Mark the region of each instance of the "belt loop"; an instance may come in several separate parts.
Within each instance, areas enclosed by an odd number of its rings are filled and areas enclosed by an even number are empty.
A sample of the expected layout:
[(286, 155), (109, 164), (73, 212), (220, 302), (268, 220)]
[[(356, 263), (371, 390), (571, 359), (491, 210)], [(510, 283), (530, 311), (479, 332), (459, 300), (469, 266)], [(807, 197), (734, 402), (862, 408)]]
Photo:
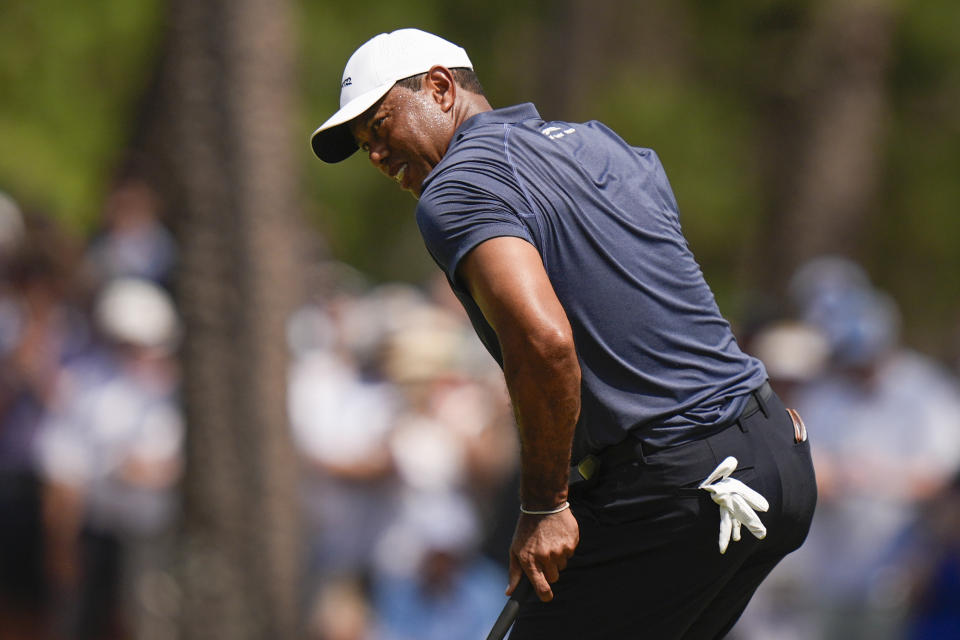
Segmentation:
[(763, 386), (762, 388), (752, 392), (757, 401), (760, 409), (766, 419), (769, 419), (770, 415), (768, 407), (766, 401), (763, 397), (763, 392), (762, 394)]

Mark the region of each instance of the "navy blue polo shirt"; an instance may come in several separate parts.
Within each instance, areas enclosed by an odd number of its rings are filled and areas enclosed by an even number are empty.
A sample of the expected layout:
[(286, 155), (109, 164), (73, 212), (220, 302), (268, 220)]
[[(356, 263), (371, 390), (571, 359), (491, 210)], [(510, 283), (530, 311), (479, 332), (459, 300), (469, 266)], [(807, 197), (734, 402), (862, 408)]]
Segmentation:
[(555, 291), (571, 323), (582, 374), (581, 413), (574, 442), (574, 459), (622, 440), (628, 431), (656, 446), (674, 445), (704, 437), (737, 417), (749, 393), (767, 379), (762, 362), (741, 352), (682, 234), (677, 205), (661, 163), (653, 150), (632, 147), (602, 123), (543, 122), (532, 103), (475, 114), (458, 128), (443, 159), (426, 178), (415, 216), (430, 254), (445, 273), (485, 346), (502, 366), (499, 340), (458, 276), (456, 269), (467, 252), (491, 237), (512, 236), (527, 240), (538, 250)]

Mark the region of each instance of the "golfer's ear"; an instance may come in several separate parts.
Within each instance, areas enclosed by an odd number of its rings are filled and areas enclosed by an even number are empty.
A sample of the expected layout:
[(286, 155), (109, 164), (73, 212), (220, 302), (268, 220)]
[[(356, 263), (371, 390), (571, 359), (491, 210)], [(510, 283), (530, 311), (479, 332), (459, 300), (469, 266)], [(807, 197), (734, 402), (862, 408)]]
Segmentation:
[(450, 110), (455, 102), (457, 87), (451, 71), (444, 66), (436, 65), (429, 70), (424, 81), (425, 85), (425, 89), (430, 91), (432, 97), (440, 106), (445, 113)]

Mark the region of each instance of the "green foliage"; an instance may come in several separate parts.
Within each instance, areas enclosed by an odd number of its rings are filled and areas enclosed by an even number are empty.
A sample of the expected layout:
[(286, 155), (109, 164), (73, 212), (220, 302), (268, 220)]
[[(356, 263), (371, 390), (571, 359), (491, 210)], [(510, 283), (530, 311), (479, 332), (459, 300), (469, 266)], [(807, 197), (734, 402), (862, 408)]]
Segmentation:
[(960, 297), (960, 219), (960, 179), (960, 48), (956, 35), (960, 22), (960, 5), (949, 0), (926, 0), (905, 6), (895, 44), (896, 57), (890, 82), (891, 115), (885, 156), (888, 162), (878, 201), (877, 228), (872, 231), (874, 250), (870, 267), (880, 282), (894, 292), (904, 310), (909, 341), (935, 352), (951, 332), (956, 332)]
[(341, 75), (348, 57), (359, 44), (378, 33), (408, 26), (441, 31), (443, 26), (438, 21), (439, 9), (444, 3), (432, 0), (400, 3), (381, 2), (360, 12), (349, 3), (305, 2), (300, 5), (301, 76), (303, 81), (305, 107), (303, 121), (297, 129), (302, 132), (303, 145), (298, 149), (305, 166), (305, 187), (311, 202), (310, 213), (325, 239), (332, 256), (350, 263), (378, 279), (421, 280), (434, 269), (417, 234), (413, 220), (414, 200), (370, 167), (360, 152), (338, 165), (327, 165), (316, 159), (309, 146), (309, 134), (337, 109)]
[[(315, 160), (308, 146), (309, 133), (336, 109), (342, 66), (357, 44), (377, 33), (409, 25), (434, 30), (467, 47), (495, 106), (533, 99), (547, 117), (603, 119), (633, 144), (654, 148), (662, 158), (676, 191), (688, 237), (722, 301), (746, 285), (740, 257), (744, 234), (771, 215), (761, 160), (774, 101), (787, 102), (806, 90), (803, 76), (787, 74), (810, 26), (831, 4), (812, 0), (751, 0), (740, 2), (617, 3), (611, 39), (597, 67), (573, 76), (546, 73), (554, 56), (568, 63), (584, 52), (548, 50), (546, 38), (565, 23), (576, 34), (581, 25), (573, 23), (581, 0), (452, 3), (441, 0), (369, 1), (363, 4), (308, 0), (297, 4), (302, 108), (295, 128), (309, 212), (332, 254), (381, 279), (421, 280), (434, 270), (415, 229), (412, 199), (371, 169), (360, 155), (333, 167)], [(165, 9), (162, 2), (36, 0), (5, 4), (0, 35), (0, 186), (29, 206), (46, 209), (78, 228), (88, 228), (98, 213), (104, 185), (131, 132), (136, 104), (153, 67)], [(898, 26), (893, 44), (881, 185), (860, 252), (879, 284), (891, 290), (905, 306), (911, 333), (946, 337), (960, 294), (950, 278), (925, 276), (960, 272), (960, 108), (960, 5), (952, 0), (893, 1)], [(647, 48), (637, 47), (643, 20), (667, 14), (675, 30), (662, 34), (643, 32)], [(575, 99), (559, 108), (549, 102), (549, 83), (567, 83)], [(675, 57), (669, 64), (657, 64), (660, 49)]]
[(26, 206), (48, 210), (75, 227), (88, 226), (96, 217), (103, 186), (117, 155), (125, 146), (134, 105), (147, 79), (161, 25), (158, 1), (89, 0), (80, 4), (66, 0), (32, 0), (28, 2), (5, 3), (0, 28), (0, 84), (3, 88), (0, 112), (0, 189), (11, 192)]

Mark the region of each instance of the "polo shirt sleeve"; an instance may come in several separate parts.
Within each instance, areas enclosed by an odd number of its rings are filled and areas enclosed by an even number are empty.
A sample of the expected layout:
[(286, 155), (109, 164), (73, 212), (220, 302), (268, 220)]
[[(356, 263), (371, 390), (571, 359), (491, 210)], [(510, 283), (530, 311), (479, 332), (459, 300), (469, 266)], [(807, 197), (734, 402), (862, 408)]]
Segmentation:
[(517, 204), (503, 196), (515, 191), (515, 185), (503, 183), (503, 178), (480, 171), (457, 169), (443, 174), (431, 183), (419, 201), (416, 215), (417, 223), (429, 253), (452, 282), (460, 284), (456, 277), (457, 267), (465, 255), (479, 244), (495, 237), (511, 236), (521, 238), (536, 245), (532, 234), (526, 222), (531, 216), (521, 216)]

